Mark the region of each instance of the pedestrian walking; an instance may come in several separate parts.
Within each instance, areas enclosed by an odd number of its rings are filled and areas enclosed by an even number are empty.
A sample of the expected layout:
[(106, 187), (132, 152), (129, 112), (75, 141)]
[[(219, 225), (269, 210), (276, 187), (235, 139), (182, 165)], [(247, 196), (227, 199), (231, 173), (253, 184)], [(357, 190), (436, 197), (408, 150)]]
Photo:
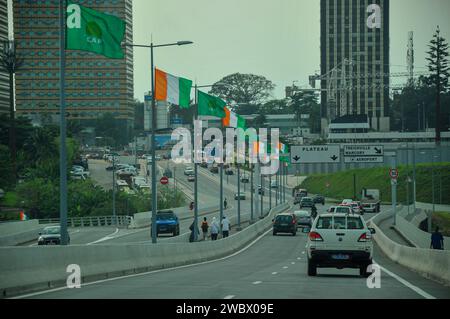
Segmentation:
[(211, 240), (217, 240), (218, 235), (219, 231), (219, 226), (216, 217), (213, 217), (213, 219), (211, 223), (211, 228), (210, 233), (211, 231)]
[(430, 248), (432, 249), (443, 250), (444, 248), (444, 240), (443, 236), (439, 231), (439, 227), (436, 227), (435, 231), (431, 236), (431, 241)]
[(195, 227), (195, 222), (194, 222), (190, 225), (189, 229), (191, 230), (190, 238), (189, 236), (189, 242), (194, 242), (195, 237), (194, 235), (194, 231), (197, 231), (197, 235), (199, 235), (198, 227)]
[(223, 205), (224, 203), (224, 209), (227, 209), (227, 199), (225, 198)]
[(230, 227), (230, 223), (227, 217), (225, 216), (223, 216), (222, 225), (222, 234), (223, 238), (225, 238), (229, 236)]
[(208, 218), (204, 217), (202, 222), (201, 227), (203, 235), (203, 239), (205, 242), (206, 238), (208, 231), (209, 226), (207, 220), (207, 219)]

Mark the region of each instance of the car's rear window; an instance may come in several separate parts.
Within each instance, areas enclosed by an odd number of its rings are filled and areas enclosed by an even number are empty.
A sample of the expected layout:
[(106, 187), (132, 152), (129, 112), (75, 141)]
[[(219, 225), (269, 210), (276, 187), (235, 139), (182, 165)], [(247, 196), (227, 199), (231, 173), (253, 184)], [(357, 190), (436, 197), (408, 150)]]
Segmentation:
[(335, 212), (336, 213), (348, 213), (350, 212), (350, 208), (348, 207), (336, 207)]
[(276, 217), (276, 222), (283, 223), (288, 223), (292, 222), (292, 216), (285, 215), (281, 215)]
[(334, 218), (330, 216), (331, 217), (319, 217), (316, 227), (318, 229), (358, 229), (356, 230), (364, 229), (364, 225), (360, 217), (334, 217)]
[(157, 219), (160, 220), (174, 220), (175, 218), (175, 217), (174, 213), (168, 212), (166, 213), (157, 213)]

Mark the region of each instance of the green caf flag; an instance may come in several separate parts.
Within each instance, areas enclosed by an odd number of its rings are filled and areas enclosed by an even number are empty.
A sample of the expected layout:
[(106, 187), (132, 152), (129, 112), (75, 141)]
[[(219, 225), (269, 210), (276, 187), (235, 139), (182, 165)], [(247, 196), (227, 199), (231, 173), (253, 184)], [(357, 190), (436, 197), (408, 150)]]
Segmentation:
[(80, 5), (69, 2), (67, 9), (66, 32), (66, 49), (87, 51), (99, 54), (109, 58), (118, 59), (124, 58), (124, 54), (121, 45), (125, 32), (125, 22), (117, 17), (99, 12)]
[(222, 99), (209, 95), (198, 90), (198, 115), (211, 116), (222, 118), (226, 118), (226, 113), (224, 108), (226, 104)]

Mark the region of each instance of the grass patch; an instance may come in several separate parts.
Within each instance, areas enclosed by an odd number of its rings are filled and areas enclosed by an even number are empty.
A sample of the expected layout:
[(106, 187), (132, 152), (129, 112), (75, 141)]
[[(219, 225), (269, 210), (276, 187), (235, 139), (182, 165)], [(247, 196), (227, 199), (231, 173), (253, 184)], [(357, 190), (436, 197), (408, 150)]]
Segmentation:
[[(340, 199), (354, 197), (354, 189), (353, 176), (356, 175), (356, 198), (359, 199), (363, 188), (374, 189), (379, 189), (381, 194), (381, 200), (385, 202), (391, 202), (391, 187), (389, 173), (389, 167), (379, 167), (368, 169), (357, 169), (341, 172), (329, 174), (318, 174), (309, 176), (300, 186), (307, 189), (312, 193), (319, 193), (328, 197)], [(435, 203), (440, 204), (450, 204), (450, 163), (435, 163), (434, 169)], [(432, 173), (431, 175), (432, 164), (420, 164), (416, 166), (416, 193), (417, 201), (421, 202), (432, 203)], [(408, 174), (412, 180), (413, 172), (412, 164), (408, 168), (406, 165), (398, 166), (399, 172), (399, 176), (397, 188), (397, 202), (407, 204), (408, 194), (411, 203), (413, 195), (413, 183), (407, 183)], [(328, 182), (329, 188), (326, 187)]]
[(440, 230), (441, 233), (445, 236), (446, 236), (450, 237), (450, 212), (435, 212), (432, 218), (432, 229), (434, 232), (435, 227), (438, 226)]

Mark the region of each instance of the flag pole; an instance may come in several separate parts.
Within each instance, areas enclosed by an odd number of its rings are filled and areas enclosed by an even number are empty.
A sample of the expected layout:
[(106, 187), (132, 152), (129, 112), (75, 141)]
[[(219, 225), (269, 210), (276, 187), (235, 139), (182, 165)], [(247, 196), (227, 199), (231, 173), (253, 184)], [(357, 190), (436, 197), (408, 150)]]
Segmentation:
[(65, 20), (66, 0), (61, 0), (59, 6), (60, 37), (60, 113), (60, 215), (61, 245), (68, 245), (67, 220), (67, 164), (66, 141), (66, 116), (65, 93), (65, 63), (66, 65), (65, 46), (66, 42), (65, 35)]
[(198, 165), (196, 160), (198, 155), (194, 145), (196, 145), (195, 140), (196, 136), (195, 135), (195, 122), (198, 118), (198, 89), (197, 84), (196, 82), (194, 91), (195, 97), (195, 104), (193, 130), (193, 134), (194, 138), (192, 142), (193, 142), (194, 148), (193, 158), (194, 160), (194, 173), (195, 177), (194, 184), (194, 225), (193, 229), (194, 235), (194, 242), (198, 240), (197, 228), (198, 226)]

